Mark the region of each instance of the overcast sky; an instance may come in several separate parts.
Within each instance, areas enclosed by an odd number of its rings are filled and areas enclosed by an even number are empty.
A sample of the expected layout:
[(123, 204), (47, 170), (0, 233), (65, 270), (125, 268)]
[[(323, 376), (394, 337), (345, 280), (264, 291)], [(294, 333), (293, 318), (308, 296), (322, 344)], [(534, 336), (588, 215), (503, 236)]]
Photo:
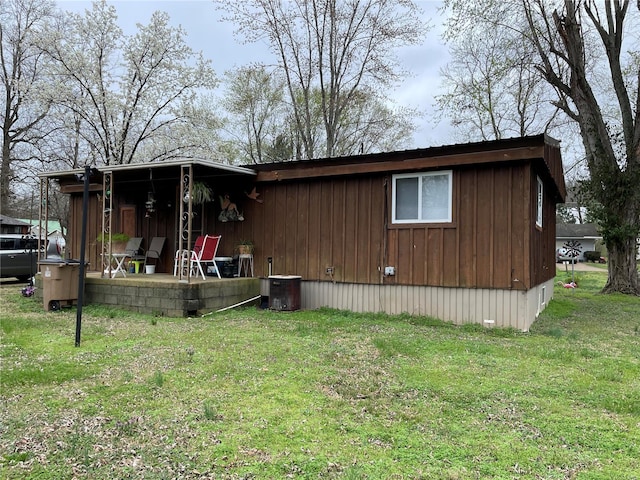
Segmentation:
[[(153, 11), (159, 10), (167, 12), (173, 25), (181, 25), (187, 34), (186, 42), (196, 51), (202, 51), (205, 57), (211, 61), (214, 69), (220, 78), (226, 70), (254, 62), (268, 63), (275, 60), (265, 45), (244, 44), (234, 36), (234, 24), (220, 22), (220, 15), (210, 0), (107, 0), (117, 11), (119, 23), (127, 35), (133, 33), (137, 23), (147, 24)], [(451, 136), (451, 129), (446, 121), (436, 124), (434, 118), (434, 96), (438, 93), (441, 82), (439, 75), (440, 68), (448, 62), (448, 53), (440, 37), (442, 30), (442, 20), (438, 11), (441, 2), (429, 0), (416, 1), (422, 10), (425, 24), (430, 24), (434, 27), (426, 34), (422, 45), (400, 49), (397, 53), (402, 66), (411, 76), (391, 95), (399, 105), (415, 108), (425, 116), (420, 120), (410, 148), (419, 148), (456, 143)], [(91, 8), (91, 2), (83, 0), (58, 0), (57, 4), (63, 10), (81, 13)]]

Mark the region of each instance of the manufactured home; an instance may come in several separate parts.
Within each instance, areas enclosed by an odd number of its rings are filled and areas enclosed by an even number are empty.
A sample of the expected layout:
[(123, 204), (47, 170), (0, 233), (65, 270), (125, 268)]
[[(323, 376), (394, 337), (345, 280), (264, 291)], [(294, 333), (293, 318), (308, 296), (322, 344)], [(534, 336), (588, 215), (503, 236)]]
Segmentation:
[[(52, 180), (58, 182), (63, 192), (71, 195), (71, 222), (67, 243), (69, 254), (77, 259), (81, 237), (82, 210), (87, 209), (88, 260), (95, 271), (104, 272), (105, 245), (95, 241), (109, 231), (143, 238), (147, 245), (153, 237), (163, 237), (167, 240), (155, 274), (173, 275), (176, 251), (191, 249), (198, 235), (221, 235), (217, 256), (227, 259), (237, 258), (236, 245), (242, 240), (252, 241), (251, 274), (259, 278), (260, 294), (269, 296), (269, 276), (300, 277), (301, 308), (312, 309), (324, 306), (362, 312), (380, 312), (431, 315), (457, 324), (470, 323), (527, 330), (553, 296), (556, 237), (555, 208), (566, 196), (559, 142), (545, 135), (528, 137), (363, 155), (257, 165), (233, 166), (206, 160), (191, 160), (101, 167), (91, 176), (88, 202), (83, 204), (83, 184), (78, 181), (80, 170), (42, 174), (44, 196)], [(174, 277), (176, 282), (192, 282), (191, 273)]]

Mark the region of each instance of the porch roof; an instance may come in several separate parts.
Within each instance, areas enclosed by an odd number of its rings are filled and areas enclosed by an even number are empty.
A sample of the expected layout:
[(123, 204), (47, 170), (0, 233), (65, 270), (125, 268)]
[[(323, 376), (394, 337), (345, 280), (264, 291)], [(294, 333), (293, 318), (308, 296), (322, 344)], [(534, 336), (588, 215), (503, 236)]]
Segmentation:
[[(173, 176), (179, 176), (180, 168), (184, 166), (192, 166), (195, 170), (194, 174), (198, 177), (234, 175), (256, 176), (256, 172), (250, 168), (225, 164), (205, 159), (180, 159), (168, 161), (143, 163), (135, 163), (123, 165), (110, 165), (95, 167), (99, 173), (110, 172), (119, 176), (124, 175), (130, 180), (149, 180), (149, 172), (158, 173), (160, 177)], [(56, 179), (62, 184), (77, 183), (78, 175), (84, 174), (84, 168), (39, 173), (40, 178)]]

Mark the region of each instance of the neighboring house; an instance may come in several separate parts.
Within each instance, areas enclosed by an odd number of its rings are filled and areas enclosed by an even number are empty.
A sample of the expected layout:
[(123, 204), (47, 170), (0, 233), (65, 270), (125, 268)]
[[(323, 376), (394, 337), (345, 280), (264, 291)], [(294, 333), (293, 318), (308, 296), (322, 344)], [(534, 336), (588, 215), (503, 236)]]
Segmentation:
[(30, 233), (30, 226), (27, 222), (4, 215), (0, 215), (0, 233), (11, 234), (17, 234), (26, 235)]
[[(203, 160), (195, 160), (103, 167), (91, 181), (88, 211), (89, 262), (94, 270), (100, 270), (99, 248), (94, 241), (106, 224), (111, 231), (144, 237), (146, 242), (153, 236), (167, 236), (166, 254), (159, 261), (156, 271), (168, 273), (173, 270), (173, 254), (201, 233), (222, 234), (218, 256), (233, 255), (234, 247), (241, 238), (253, 240), (255, 275), (262, 277), (262, 291), (268, 295), (268, 274), (302, 276), (302, 308), (330, 307), (365, 312), (407, 313), (432, 316), (457, 323), (477, 323), (489, 326), (507, 326), (526, 331), (551, 298), (555, 274), (556, 204), (563, 202), (566, 195), (559, 144), (548, 136), (539, 136), (346, 157), (237, 167)], [(42, 174), (42, 181), (58, 180), (63, 192), (71, 194), (71, 221), (66, 245), (75, 259), (79, 250), (83, 187), (74, 171)], [(217, 201), (194, 206), (195, 182), (207, 183)]]
[(596, 224), (589, 223), (587, 224), (556, 224), (556, 250), (561, 251), (570, 248), (574, 249), (577, 254), (577, 261), (585, 261), (584, 252), (597, 251), (596, 242), (602, 239)]
[(49, 240), (54, 242), (62, 249), (64, 249), (66, 240), (61, 225), (59, 221), (50, 220), (46, 222), (43, 222), (41, 227), (39, 220), (19, 219), (29, 225), (29, 233), (34, 236), (40, 238), (42, 229), (42, 236), (46, 235)]

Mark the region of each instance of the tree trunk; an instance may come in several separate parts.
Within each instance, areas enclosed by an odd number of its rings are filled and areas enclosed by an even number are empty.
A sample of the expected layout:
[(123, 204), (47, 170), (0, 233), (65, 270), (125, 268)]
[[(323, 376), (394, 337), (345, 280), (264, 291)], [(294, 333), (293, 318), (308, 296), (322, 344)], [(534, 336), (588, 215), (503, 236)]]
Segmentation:
[[(555, 25), (564, 45), (570, 73), (569, 85), (561, 85), (573, 100), (578, 113), (577, 120), (579, 124), (591, 178), (591, 190), (603, 207), (599, 218), (605, 243), (609, 252), (609, 276), (603, 292), (608, 293), (614, 292), (640, 295), (640, 288), (636, 263), (636, 246), (640, 206), (640, 197), (637, 186), (640, 179), (640, 162), (633, 132), (639, 129), (630, 114), (621, 116), (619, 127), (613, 122), (607, 122), (597, 98), (588, 79), (585, 49), (585, 38), (579, 13), (582, 4), (573, 0), (565, 0), (564, 16), (554, 11)], [(584, 8), (600, 34), (608, 55), (612, 82), (618, 95), (621, 112), (630, 111), (629, 96), (619, 85), (624, 85), (620, 60), (620, 46), (622, 39), (622, 28), (614, 29), (611, 23), (605, 28), (592, 13), (588, 4)], [(623, 152), (616, 151), (616, 128), (621, 131), (625, 147)], [(624, 13), (615, 9), (616, 26), (621, 25), (624, 19)], [(606, 4), (607, 18), (612, 21), (611, 4)]]
[(640, 295), (640, 283), (636, 258), (636, 243), (637, 239), (633, 237), (629, 237), (624, 241), (619, 241), (607, 246), (609, 255), (608, 260), (608, 280), (603, 290), (603, 293), (620, 293), (636, 295)]
[(0, 213), (7, 214), (8, 210), (10, 195), (10, 191), (11, 163), (9, 141), (8, 128), (7, 133), (3, 136), (2, 157), (0, 169)]

